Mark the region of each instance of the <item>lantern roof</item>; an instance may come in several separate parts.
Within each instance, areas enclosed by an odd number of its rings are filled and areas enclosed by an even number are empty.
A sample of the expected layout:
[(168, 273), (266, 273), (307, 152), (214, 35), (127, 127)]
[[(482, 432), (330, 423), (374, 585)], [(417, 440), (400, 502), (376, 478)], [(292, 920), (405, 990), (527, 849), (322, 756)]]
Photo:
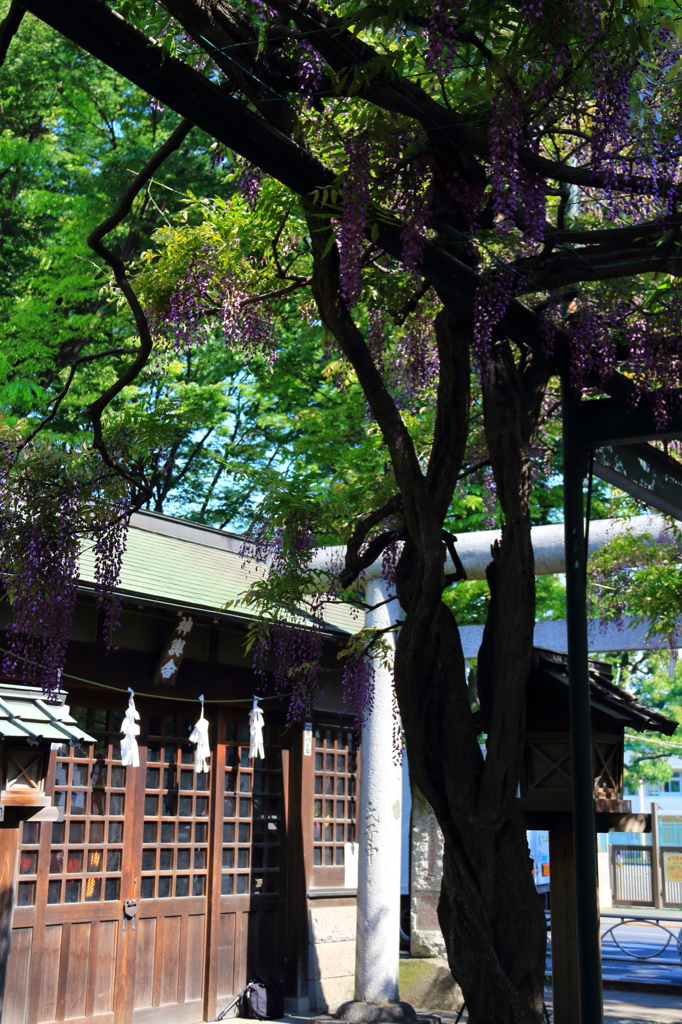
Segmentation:
[[(632, 694), (613, 683), (611, 664), (589, 659), (590, 701), (592, 708), (601, 711), (624, 726), (640, 732), (651, 731), (672, 735), (678, 727), (677, 722), (643, 705)], [(538, 681), (561, 689), (568, 699), (569, 675), (567, 654), (540, 648), (534, 648), (531, 675)]]
[(85, 743), (95, 742), (94, 738), (81, 729), (70, 713), (70, 709), (65, 703), (66, 695), (65, 691), (58, 691), (54, 698), (48, 699), (44, 696), (41, 687), (0, 683), (0, 740), (24, 740), (32, 746), (45, 742), (67, 744), (73, 747)]

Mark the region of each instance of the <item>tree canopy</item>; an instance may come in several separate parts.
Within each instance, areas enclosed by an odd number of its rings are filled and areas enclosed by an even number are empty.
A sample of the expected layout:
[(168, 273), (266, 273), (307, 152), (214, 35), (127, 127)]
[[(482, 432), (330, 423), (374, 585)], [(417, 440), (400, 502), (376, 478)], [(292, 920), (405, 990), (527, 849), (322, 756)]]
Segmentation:
[[(346, 561), (333, 584), (344, 594), (381, 555), (405, 614), (396, 645), (395, 682), (413, 778), (434, 808), (445, 837), (444, 883), (439, 913), (452, 970), (464, 991), (472, 1022), (541, 1022), (546, 929), (527, 866), (524, 825), (514, 803), (523, 749), (525, 695), (535, 612), (531, 523), (550, 514), (560, 389), (650, 401), (662, 425), (679, 391), (680, 31), (676, 7), (630, 0), (461, 4), (222, 0), (122, 0), (115, 8), (90, 0), (24, 0), (11, 4), (0, 32), (0, 52), (22, 65), (23, 30), (6, 51), (25, 9), (66, 38), (45, 57), (50, 125), (15, 93), (16, 120), (3, 129), (10, 248), (16, 269), (1, 285), (9, 329), (2, 380), (7, 418), (4, 501), (11, 503), (38, 435), (50, 430), (69, 456), (80, 439), (103, 478), (124, 481), (134, 502), (181, 501), (197, 479), (211, 481), (225, 460), (224, 482), (250, 479), (251, 496), (237, 508), (228, 487), (191, 512), (214, 522), (256, 521), (257, 544), (300, 592), (320, 543), (345, 543)], [(479, 715), (471, 716), (457, 622), (443, 596), (462, 578), (453, 533), (474, 516), (497, 517), (504, 528), (488, 569), (490, 596), (478, 668)], [(57, 66), (84, 67), (92, 59), (102, 63), (62, 103)], [(252, 433), (240, 455), (225, 442), (248, 421)], [(367, 664), (370, 638), (350, 658), (352, 672)], [(297, 671), (280, 645), (279, 675)], [(73, 544), (65, 546), (60, 572), (71, 573)], [(298, 672), (302, 687), (313, 685), (314, 671)], [(69, 511), (55, 503), (53, 521)]]

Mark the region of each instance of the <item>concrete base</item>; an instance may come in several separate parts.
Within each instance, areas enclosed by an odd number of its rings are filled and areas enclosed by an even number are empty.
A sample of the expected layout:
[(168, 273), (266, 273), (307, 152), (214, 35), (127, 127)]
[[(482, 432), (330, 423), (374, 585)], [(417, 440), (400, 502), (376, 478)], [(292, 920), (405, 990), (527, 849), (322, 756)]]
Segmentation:
[(356, 1001), (349, 1001), (338, 1007), (333, 1019), (346, 1021), (350, 1024), (390, 1024), (402, 1022), (409, 1024), (416, 1024), (417, 1020), (416, 1012), (410, 1004), (405, 1002), (389, 1003), (372, 1003)]

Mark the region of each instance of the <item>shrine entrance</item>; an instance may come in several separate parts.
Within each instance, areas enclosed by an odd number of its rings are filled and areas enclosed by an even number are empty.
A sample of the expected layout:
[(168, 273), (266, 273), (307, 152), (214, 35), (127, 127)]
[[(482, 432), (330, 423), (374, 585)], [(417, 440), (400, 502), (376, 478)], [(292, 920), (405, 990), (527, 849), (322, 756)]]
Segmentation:
[(75, 718), (97, 741), (82, 748), (62, 747), (52, 752), (47, 789), (63, 812), (62, 822), (25, 822), (21, 831), (16, 899), (3, 1024), (43, 1024), (64, 1020), (93, 1024), (183, 1024), (214, 1018), (216, 1007), (244, 985), (250, 972), (277, 977), (281, 898), (280, 859), (283, 836), (282, 803), (283, 783), (280, 723), (271, 715), (265, 730), (265, 758), (250, 760), (247, 710), (212, 711), (211, 773), (194, 773), (194, 746), (187, 741), (194, 722), (181, 714), (141, 713), (140, 768), (122, 767), (119, 747), (122, 712), (100, 708), (71, 707)]

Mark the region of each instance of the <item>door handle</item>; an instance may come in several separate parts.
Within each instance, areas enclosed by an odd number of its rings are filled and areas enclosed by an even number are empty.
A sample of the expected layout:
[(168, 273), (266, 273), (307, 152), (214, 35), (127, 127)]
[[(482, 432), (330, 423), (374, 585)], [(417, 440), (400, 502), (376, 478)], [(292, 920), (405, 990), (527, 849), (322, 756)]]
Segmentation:
[(128, 920), (132, 920), (131, 930), (135, 931), (135, 920), (138, 910), (138, 899), (128, 899), (124, 901), (123, 910), (122, 931), (126, 932), (126, 924)]

